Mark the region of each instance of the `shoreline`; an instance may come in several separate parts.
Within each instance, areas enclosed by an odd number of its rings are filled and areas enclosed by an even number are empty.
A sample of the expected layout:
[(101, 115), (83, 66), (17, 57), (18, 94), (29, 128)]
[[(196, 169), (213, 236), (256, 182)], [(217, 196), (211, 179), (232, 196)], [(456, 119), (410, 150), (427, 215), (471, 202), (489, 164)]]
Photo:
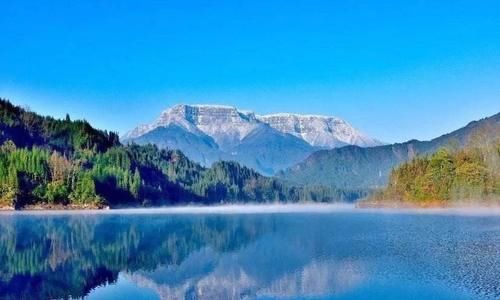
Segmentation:
[(272, 213), (303, 212), (312, 212), (325, 213), (335, 211), (345, 211), (354, 209), (356, 205), (347, 203), (292, 203), (288, 204), (284, 203), (280, 204), (272, 203), (263, 204), (255, 203), (250, 203), (244, 204), (242, 203), (228, 204), (206, 205), (192, 204), (186, 204), (171, 206), (145, 207), (116, 207), (112, 208), (108, 207), (98, 208), (94, 208), (78, 206), (67, 207), (61, 206), (43, 206), (29, 207), (17, 210), (10, 208), (6, 209), (0, 208), (0, 215), (2, 212), (21, 213), (45, 213), (50, 212), (55, 213), (59, 212), (61, 213), (68, 212), (83, 213), (87, 212), (98, 213), (130, 212), (147, 213), (163, 213), (165, 212), (179, 214), (204, 213), (224, 214), (227, 213), (261, 213), (259, 212)]
[(360, 201), (355, 204), (356, 208), (361, 209), (420, 209), (424, 210), (431, 209), (465, 209), (484, 208), (486, 209), (491, 208), (496, 209), (500, 209), (500, 202), (495, 203), (491, 201), (467, 201), (447, 202), (435, 201), (427, 202), (419, 204), (415, 203), (398, 201), (369, 201)]
[(109, 206), (105, 206), (87, 205), (56, 205), (40, 204), (35, 205), (28, 205), (22, 208), (18, 209), (14, 207), (10, 206), (6, 206), (0, 207), (0, 212), (9, 212), (20, 211), (18, 212), (27, 211), (75, 211), (80, 210), (84, 211), (86, 210), (90, 211), (109, 210), (110, 208)]
[(152, 215), (156, 214), (175, 215), (221, 215), (270, 214), (299, 214), (303, 213), (322, 214), (336, 213), (397, 214), (419, 214), (468, 215), (472, 216), (495, 215), (500, 215), (500, 205), (473, 205), (430, 207), (388, 206), (368, 207), (366, 206), (360, 207), (356, 204), (334, 203), (305, 203), (283, 204), (259, 204), (253, 203), (247, 204), (207, 205), (203, 206), (199, 205), (187, 205), (175, 206), (127, 208), (123, 207), (117, 208), (91, 208), (87, 206), (73, 206), (69, 207), (57, 206), (44, 207), (40, 206), (19, 210), (0, 208), (0, 216), (4, 215), (49, 215), (82, 214), (102, 215), (123, 214)]

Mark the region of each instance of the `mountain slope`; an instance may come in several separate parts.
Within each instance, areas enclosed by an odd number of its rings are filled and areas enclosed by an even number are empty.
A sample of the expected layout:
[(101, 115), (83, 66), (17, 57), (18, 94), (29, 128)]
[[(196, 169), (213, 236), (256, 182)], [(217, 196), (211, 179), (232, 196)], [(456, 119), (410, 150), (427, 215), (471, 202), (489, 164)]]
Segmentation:
[(191, 159), (204, 165), (211, 165), (212, 163), (221, 159), (225, 156), (215, 141), (209, 136), (201, 132), (197, 133), (190, 132), (181, 127), (174, 124), (171, 124), (164, 127), (157, 128), (135, 139), (134, 142), (141, 145), (154, 144), (163, 149), (182, 149), (184, 154)]
[(354, 146), (348, 146), (336, 149), (319, 151), (313, 154), (304, 161), (289, 169), (279, 174), (280, 178), (296, 183), (307, 184), (314, 183), (344, 189), (367, 189), (378, 188), (386, 185), (390, 173), (393, 168), (419, 155), (433, 153), (441, 147), (448, 147), (461, 148), (471, 142), (485, 143), (489, 140), (500, 137), (500, 113), (494, 116), (470, 123), (465, 127), (430, 141), (420, 141), (414, 140), (403, 143), (367, 148), (362, 148)]
[[(162, 148), (177, 149), (181, 150), (191, 159), (208, 166), (220, 159), (237, 161), (266, 175), (272, 175), (279, 171), (292, 166), (301, 161), (314, 151), (321, 148), (329, 148), (352, 144), (363, 146), (376, 145), (381, 143), (362, 134), (344, 121), (337, 118), (317, 116), (303, 116), (291, 114), (285, 114), (265, 116), (257, 116), (251, 112), (242, 112), (233, 107), (216, 105), (177, 105), (161, 113), (156, 121), (148, 125), (142, 125), (127, 133), (123, 138), (127, 142), (142, 144), (152, 143)], [(206, 145), (209, 138), (213, 140), (215, 144)], [(176, 126), (174, 131), (171, 126)]]
[(244, 138), (238, 146), (232, 149), (233, 158), (244, 165), (258, 170), (264, 174), (273, 174), (290, 166), (292, 162), (298, 162), (302, 161), (314, 151), (310, 145), (302, 140), (291, 135), (280, 132), (266, 125), (257, 128)]

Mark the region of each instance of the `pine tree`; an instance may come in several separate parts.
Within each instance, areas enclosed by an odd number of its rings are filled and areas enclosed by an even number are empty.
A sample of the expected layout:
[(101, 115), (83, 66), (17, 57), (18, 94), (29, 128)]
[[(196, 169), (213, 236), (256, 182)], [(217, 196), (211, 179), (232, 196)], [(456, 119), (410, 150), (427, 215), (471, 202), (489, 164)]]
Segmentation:
[(140, 174), (138, 168), (136, 168), (133, 177), (132, 182), (130, 188), (130, 190), (133, 196), (137, 199), (139, 198), (139, 192), (141, 183), (141, 179)]

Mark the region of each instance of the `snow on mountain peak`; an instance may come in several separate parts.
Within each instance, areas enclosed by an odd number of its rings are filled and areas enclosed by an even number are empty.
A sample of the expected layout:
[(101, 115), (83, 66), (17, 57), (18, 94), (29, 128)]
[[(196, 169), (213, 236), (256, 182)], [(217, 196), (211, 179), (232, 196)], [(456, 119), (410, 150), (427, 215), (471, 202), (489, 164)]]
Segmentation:
[(171, 124), (179, 126), (195, 134), (205, 134), (213, 138), (221, 148), (228, 148), (236, 145), (258, 127), (268, 125), (281, 132), (293, 135), (306, 141), (312, 146), (330, 148), (351, 144), (361, 146), (375, 146), (381, 143), (363, 134), (341, 119), (335, 117), (316, 115), (305, 115), (286, 113), (281, 113), (259, 116), (250, 111), (239, 111), (236, 107), (221, 105), (190, 105), (180, 104), (165, 110), (154, 123), (140, 126), (125, 135), (124, 139), (131, 139), (139, 137), (159, 127), (165, 127)]
[(336, 117), (323, 115), (307, 114), (287, 113), (275, 113), (271, 114), (263, 115), (258, 115), (258, 118), (289, 118), (310, 119), (333, 119), (337, 120), (342, 121), (342, 120)]
[(340, 118), (320, 115), (305, 115), (285, 113), (273, 114), (260, 116), (256, 117), (263, 122), (278, 130), (298, 137), (306, 141), (313, 146), (329, 148), (339, 147), (344, 145), (373, 146), (381, 144), (379, 142), (363, 134), (348, 123)]
[(172, 124), (178, 125), (192, 133), (199, 134), (203, 133), (213, 138), (221, 148), (231, 147), (238, 143), (257, 127), (263, 125), (256, 118), (254, 114), (249, 112), (240, 112), (235, 107), (220, 105), (190, 105), (180, 104), (172, 107), (162, 112), (160, 116), (153, 124), (139, 127), (128, 133), (125, 137), (129, 139), (138, 137), (159, 127), (165, 127)]

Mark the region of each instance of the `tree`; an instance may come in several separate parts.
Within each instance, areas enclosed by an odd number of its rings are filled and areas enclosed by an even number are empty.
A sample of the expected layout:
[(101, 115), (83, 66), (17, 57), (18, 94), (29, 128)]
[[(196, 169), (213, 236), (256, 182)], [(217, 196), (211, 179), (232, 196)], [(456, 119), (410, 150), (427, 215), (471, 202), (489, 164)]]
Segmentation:
[(134, 174), (131, 185), (130, 186), (130, 190), (132, 194), (136, 199), (139, 198), (139, 194), (141, 183), (141, 179), (140, 174), (138, 168), (136, 168)]
[(54, 150), (50, 157), (49, 161), (49, 165), (51, 176), (52, 181), (60, 181), (64, 182), (67, 181), (72, 171), (72, 163), (62, 155), (55, 151)]
[(13, 165), (10, 165), (8, 169), (6, 181), (2, 182), (0, 185), (0, 204), (3, 206), (7, 206), (12, 207), (16, 206), (18, 198), (20, 192), (19, 187), (19, 179), (17, 171)]
[(48, 184), (45, 192), (44, 199), (50, 204), (67, 204), (69, 199), (69, 190), (67, 185), (62, 181), (56, 181)]
[(102, 205), (104, 200), (99, 196), (96, 193), (95, 183), (90, 173), (86, 172), (86, 173), (81, 174), (77, 181), (76, 186), (72, 193), (69, 196), (72, 203), (79, 204)]
[(0, 149), (0, 151), (7, 153), (10, 153), (16, 150), (17, 148), (15, 144), (12, 140), (8, 140), (4, 142)]

